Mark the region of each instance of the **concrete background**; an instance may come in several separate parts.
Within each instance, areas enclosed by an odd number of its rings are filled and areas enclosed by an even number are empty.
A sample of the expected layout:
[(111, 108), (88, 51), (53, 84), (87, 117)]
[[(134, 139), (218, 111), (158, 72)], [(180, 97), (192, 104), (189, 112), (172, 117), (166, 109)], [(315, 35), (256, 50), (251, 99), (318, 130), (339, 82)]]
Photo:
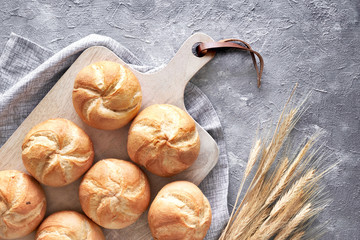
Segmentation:
[(265, 62), (263, 84), (260, 90), (256, 88), (256, 75), (249, 54), (230, 51), (220, 54), (197, 74), (192, 81), (206, 93), (217, 111), (224, 128), (230, 165), (229, 205), (234, 202), (236, 192), (257, 127), (272, 126), (295, 83), (299, 83), (297, 98), (305, 96), (310, 89), (314, 91), (309, 100), (310, 108), (299, 122), (295, 132), (306, 137), (317, 129), (323, 129), (327, 134), (323, 140), (326, 147), (332, 154), (328, 161), (342, 161), (326, 178), (325, 183), (333, 201), (320, 218), (320, 222), (329, 221), (328, 231), (321, 239), (360, 239), (360, 119), (360, 27), (359, 20), (360, 0), (310, 0), (306, 1), (292, 0), (228, 0), (224, 1), (206, 0), (195, 1), (185, 0), (157, 1), (153, 0), (135, 1), (62, 0), (56, 1), (34, 0), (1, 0), (0, 19), (0, 49), (3, 48), (11, 31), (24, 36), (52, 50), (56, 51), (89, 34), (96, 33), (112, 37), (130, 49), (147, 64), (157, 66), (167, 62), (175, 53), (184, 40), (195, 32), (205, 32), (216, 40), (232, 37), (243, 39), (263, 55)]

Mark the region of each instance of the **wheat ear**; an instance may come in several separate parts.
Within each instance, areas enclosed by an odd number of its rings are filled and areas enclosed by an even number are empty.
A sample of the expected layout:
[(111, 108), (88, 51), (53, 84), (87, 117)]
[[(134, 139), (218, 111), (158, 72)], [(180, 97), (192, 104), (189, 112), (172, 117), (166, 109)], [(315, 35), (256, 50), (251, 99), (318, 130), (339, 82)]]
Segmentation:
[(276, 236), (274, 240), (286, 240), (292, 233), (301, 223), (306, 221), (310, 219), (314, 214), (316, 214), (311, 207), (311, 203), (309, 203), (305, 205), (295, 216)]
[(292, 201), (294, 198), (298, 197), (300, 193), (304, 190), (306, 186), (312, 182), (315, 174), (315, 170), (310, 170), (303, 176), (293, 184), (291, 188), (279, 199), (270, 213), (270, 217), (278, 214), (286, 207), (288, 202)]
[(291, 240), (300, 240), (305, 234), (304, 230), (303, 232), (299, 232), (295, 234), (291, 237)]
[(306, 154), (309, 150), (313, 144), (313, 139), (312, 137), (305, 145), (298, 154), (292, 163), (278, 182), (275, 187), (266, 201), (265, 205), (269, 205), (275, 201), (277, 199), (288, 184), (296, 169), (300, 163), (304, 158)]
[(315, 172), (316, 171), (312, 170), (307, 173), (292, 185), (292, 186), (277, 202), (271, 211), (268, 218), (264, 222), (254, 234), (250, 239), (264, 239), (269, 238), (274, 235), (281, 227), (284, 222), (297, 212), (303, 202), (302, 198), (304, 193), (303, 191), (306, 186), (311, 183), (313, 177)]

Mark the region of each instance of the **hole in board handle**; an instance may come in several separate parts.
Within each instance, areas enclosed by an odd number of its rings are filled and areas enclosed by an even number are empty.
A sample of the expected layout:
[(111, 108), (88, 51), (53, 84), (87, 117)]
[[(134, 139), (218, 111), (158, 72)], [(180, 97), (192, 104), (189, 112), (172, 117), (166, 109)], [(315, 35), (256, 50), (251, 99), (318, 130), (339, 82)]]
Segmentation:
[(205, 55), (199, 55), (197, 50), (199, 45), (203, 42), (198, 42), (196, 43), (192, 46), (192, 51), (193, 55), (200, 58), (204, 56)]

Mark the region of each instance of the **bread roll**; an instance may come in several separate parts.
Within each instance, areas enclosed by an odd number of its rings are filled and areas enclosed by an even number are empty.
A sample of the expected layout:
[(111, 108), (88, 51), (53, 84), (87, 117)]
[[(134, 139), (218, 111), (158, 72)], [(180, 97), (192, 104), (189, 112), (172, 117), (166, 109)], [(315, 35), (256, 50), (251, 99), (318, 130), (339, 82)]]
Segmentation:
[(15, 170), (5, 170), (0, 172), (0, 239), (11, 239), (24, 237), (36, 229), (44, 217), (46, 210), (46, 201), (43, 189), (35, 179), (25, 173)]
[(205, 237), (211, 223), (211, 210), (210, 205), (207, 199), (196, 185), (186, 181), (177, 181), (165, 185), (159, 192), (152, 203), (149, 210), (148, 217), (149, 226), (154, 239), (159, 240), (200, 240)]
[(175, 106), (167, 104), (155, 104), (144, 109), (134, 120), (129, 131), (127, 147), (130, 158), (135, 162), (143, 166), (149, 171), (160, 176), (172, 176), (190, 167), (197, 158), (200, 150), (200, 140), (196, 126), (194, 121), (186, 112)]
[(80, 185), (79, 194), (80, 201), (82, 208), (86, 215), (96, 223), (106, 228), (113, 229), (119, 229), (124, 228), (134, 223), (147, 208), (150, 200), (150, 187), (146, 175), (135, 165), (127, 161), (114, 159), (106, 159), (98, 162), (90, 169), (84, 177)]
[(138, 112), (141, 106), (142, 95), (140, 85), (135, 75), (127, 68), (115, 62), (105, 61), (101, 61), (87, 66), (80, 71), (76, 77), (74, 85), (73, 96), (73, 104), (76, 111), (82, 120), (89, 125), (98, 129), (111, 130), (120, 128), (132, 120)]
[(62, 212), (57, 212), (51, 215), (44, 220), (40, 226), (37, 231), (35, 240), (98, 240), (105, 240), (105, 238), (101, 229), (101, 228), (92, 221), (82, 214), (74, 211), (60, 211)]
[(46, 185), (57, 187), (66, 185), (76, 180), (89, 169), (93, 161), (94, 153), (91, 140), (85, 132), (72, 122), (67, 119), (51, 119), (41, 123), (32, 128), (29, 133), (25, 136), (22, 147), (22, 156), (23, 162), (28, 172), (40, 182)]

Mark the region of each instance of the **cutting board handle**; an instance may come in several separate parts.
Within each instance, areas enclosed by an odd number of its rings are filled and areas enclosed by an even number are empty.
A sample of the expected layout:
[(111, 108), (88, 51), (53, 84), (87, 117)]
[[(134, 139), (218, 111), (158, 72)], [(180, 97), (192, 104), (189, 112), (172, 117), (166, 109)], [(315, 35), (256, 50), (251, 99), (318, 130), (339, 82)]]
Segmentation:
[[(143, 93), (144, 101), (146, 104), (142, 107), (146, 107), (152, 104), (165, 102), (171, 104), (184, 108), (184, 91), (187, 84), (194, 75), (207, 63), (214, 57), (215, 53), (211, 52), (202, 57), (198, 57), (193, 54), (194, 45), (201, 42), (215, 42), (212, 38), (203, 33), (196, 33), (187, 39), (183, 44), (175, 55), (165, 67), (154, 72), (148, 73), (144, 73), (134, 72), (140, 80), (144, 90)], [(151, 88), (151, 92), (145, 92)]]

